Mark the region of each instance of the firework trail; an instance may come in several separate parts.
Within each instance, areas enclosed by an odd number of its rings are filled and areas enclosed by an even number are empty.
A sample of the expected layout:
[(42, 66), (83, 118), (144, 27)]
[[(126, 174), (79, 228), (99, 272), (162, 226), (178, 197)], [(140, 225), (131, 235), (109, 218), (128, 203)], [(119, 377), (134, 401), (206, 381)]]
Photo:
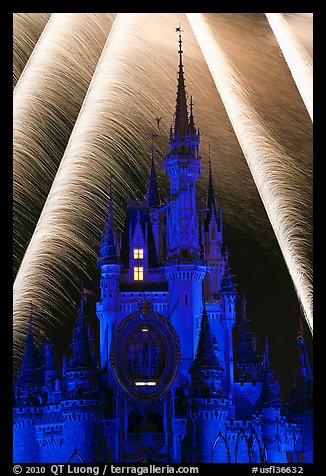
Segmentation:
[(34, 47), (38, 40), (51, 14), (47, 13), (17, 13), (13, 15), (13, 87), (15, 87), (18, 80), (32, 52)]
[(14, 273), (16, 273), (27, 245), (30, 239), (56, 172), (88, 87), (114, 18), (115, 14), (65, 14), (57, 13), (51, 15), (14, 89), (13, 108), (13, 184), (14, 206)]
[(311, 120), (313, 120), (313, 78), (312, 63), (309, 56), (302, 45), (298, 41), (287, 21), (281, 13), (265, 13), (266, 17), (278, 42), (301, 96), (310, 116)]
[(228, 60), (205, 21), (203, 14), (188, 13), (187, 16), (200, 46), (230, 119), (261, 197), (298, 295), (306, 319), (311, 332), (313, 328), (312, 303), (312, 271), (310, 263), (306, 256), (310, 251), (311, 242), (307, 238), (306, 228), (309, 228), (309, 217), (304, 215), (305, 202), (303, 202), (301, 189), (297, 189), (291, 184), (302, 183), (302, 171), (297, 167), (289, 167), (288, 163), (296, 163), (288, 156), (274, 139), (251, 103), (249, 95), (234, 67)]

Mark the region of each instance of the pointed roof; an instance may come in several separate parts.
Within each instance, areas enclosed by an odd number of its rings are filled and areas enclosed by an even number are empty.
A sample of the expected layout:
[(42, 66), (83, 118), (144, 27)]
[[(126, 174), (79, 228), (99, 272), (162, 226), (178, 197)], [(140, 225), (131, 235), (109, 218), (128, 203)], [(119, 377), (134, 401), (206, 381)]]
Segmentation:
[[(123, 233), (122, 238), (120, 258), (125, 267), (129, 267), (130, 255), (131, 250), (130, 247), (131, 243), (130, 241), (135, 234), (138, 221), (140, 225), (143, 237), (146, 237), (146, 229), (147, 231), (147, 242), (148, 264), (149, 268), (154, 268), (159, 266), (159, 262), (156, 249), (152, 228), (149, 209), (145, 201), (144, 206), (138, 205), (134, 205), (133, 202), (127, 203), (127, 208)], [(139, 234), (139, 227), (137, 232)]]
[(112, 177), (110, 174), (109, 193), (108, 208), (107, 217), (104, 230), (101, 237), (100, 256), (100, 265), (108, 263), (118, 263), (118, 256), (116, 242), (116, 232), (114, 220), (113, 202), (112, 191)]
[(72, 344), (73, 354), (71, 360), (67, 363), (65, 371), (72, 371), (82, 369), (96, 369), (96, 363), (93, 354), (91, 350), (89, 336), (89, 327), (87, 321), (86, 322), (85, 306), (87, 299), (82, 290), (81, 294), (80, 307), (78, 312), (78, 316), (76, 320), (77, 327), (73, 330), (73, 340)]
[(226, 247), (225, 256), (225, 260), (226, 262), (224, 272), (222, 277), (220, 290), (218, 291), (220, 294), (235, 293), (235, 285), (233, 282), (233, 278), (235, 276), (231, 274), (231, 269), (229, 266), (228, 261), (230, 253), (229, 249), (227, 248)]
[(246, 312), (246, 308), (247, 302), (244, 294), (243, 301), (241, 311), (242, 319), (238, 326), (238, 350), (237, 363), (241, 364), (244, 363), (258, 363), (258, 357), (253, 347), (252, 338), (251, 340), (252, 333), (250, 332), (249, 325), (250, 320), (247, 317)]
[(219, 225), (219, 221), (217, 212), (215, 196), (213, 184), (210, 151), (210, 146), (209, 148), (208, 171), (208, 185), (206, 205), (206, 211), (204, 221), (204, 231), (207, 232), (208, 228), (213, 216), (217, 224)]
[(299, 348), (298, 363), (295, 376), (295, 382), (294, 386), (297, 388), (303, 387), (310, 383), (312, 379), (312, 374), (309, 361), (303, 331), (303, 327), (301, 322), (300, 330), (296, 339)]
[(29, 326), (28, 326), (25, 349), (20, 371), (19, 371), (16, 383), (18, 385), (44, 385), (44, 371), (45, 361), (43, 349), (36, 341), (33, 328), (33, 305), (31, 301), (30, 305)]
[(213, 338), (210, 327), (206, 308), (204, 305), (202, 316), (200, 332), (196, 355), (195, 359), (189, 370), (191, 372), (195, 369), (209, 369), (222, 370), (222, 368), (215, 353), (214, 346)]
[(149, 209), (150, 208), (158, 208), (160, 205), (160, 200), (158, 187), (156, 173), (155, 169), (154, 152), (154, 144), (152, 140), (151, 155), (151, 163), (150, 176), (148, 194), (147, 200)]
[(288, 414), (296, 414), (294, 415), (310, 413), (312, 411), (313, 403), (313, 376), (311, 370), (304, 337), (302, 322), (296, 340), (299, 347), (298, 356), (298, 363), (295, 374), (294, 384), (292, 388), (292, 396), (287, 408)]
[(184, 74), (182, 58), (182, 45), (181, 28), (180, 26), (175, 30), (179, 32), (179, 62), (178, 81), (177, 94), (175, 114), (174, 129), (174, 137), (182, 137), (188, 134), (188, 119), (187, 102), (185, 86)]
[(265, 351), (263, 361), (262, 385), (261, 394), (258, 403), (258, 407), (269, 407), (273, 406), (276, 407), (280, 406), (281, 397), (280, 392), (280, 384), (278, 376), (271, 369), (269, 358), (269, 349), (268, 340), (266, 336)]

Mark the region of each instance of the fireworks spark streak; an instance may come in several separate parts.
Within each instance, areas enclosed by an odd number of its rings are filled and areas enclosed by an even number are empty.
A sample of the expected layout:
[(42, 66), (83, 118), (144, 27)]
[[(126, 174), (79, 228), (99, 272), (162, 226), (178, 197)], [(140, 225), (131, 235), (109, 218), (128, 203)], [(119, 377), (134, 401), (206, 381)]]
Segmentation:
[(18, 13), (13, 16), (13, 87), (15, 88), (17, 82), (27, 62), (30, 57), (35, 46), (51, 15), (48, 13), (44, 14), (40, 13)]
[(274, 139), (251, 103), (250, 96), (235, 69), (226, 56), (207, 24), (203, 15), (198, 13), (188, 13), (187, 16), (207, 63), (236, 134), (259, 192), (280, 247), (303, 309), (304, 314), (311, 332), (313, 328), (312, 303), (312, 272), (310, 263), (307, 259), (304, 251), (310, 251), (311, 244), (303, 230), (309, 228), (309, 217), (304, 215), (301, 191), (291, 185), (293, 176), (302, 174), (299, 168), (293, 167), (289, 169), (286, 165), (295, 161), (285, 154), (281, 146)]
[(17, 271), (24, 252), (32, 234), (54, 177), (89, 84), (115, 15), (82, 14), (78, 15), (56, 13), (51, 16), (24, 69), (14, 90), (13, 115), (13, 183), (14, 197), (14, 270)]
[(278, 42), (286, 61), (306, 107), (312, 121), (313, 119), (313, 79), (312, 64), (309, 56), (302, 45), (299, 43), (283, 15), (280, 13), (265, 13), (266, 17)]

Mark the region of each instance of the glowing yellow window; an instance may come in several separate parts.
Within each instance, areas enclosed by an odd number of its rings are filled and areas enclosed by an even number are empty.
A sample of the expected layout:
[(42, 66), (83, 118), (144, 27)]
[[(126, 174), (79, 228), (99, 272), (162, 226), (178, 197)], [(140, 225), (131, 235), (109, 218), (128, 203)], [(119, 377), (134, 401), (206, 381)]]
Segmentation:
[(144, 250), (142, 249), (134, 249), (134, 259), (143, 259), (144, 257)]
[(134, 280), (143, 280), (144, 278), (144, 268), (142, 267), (134, 267)]

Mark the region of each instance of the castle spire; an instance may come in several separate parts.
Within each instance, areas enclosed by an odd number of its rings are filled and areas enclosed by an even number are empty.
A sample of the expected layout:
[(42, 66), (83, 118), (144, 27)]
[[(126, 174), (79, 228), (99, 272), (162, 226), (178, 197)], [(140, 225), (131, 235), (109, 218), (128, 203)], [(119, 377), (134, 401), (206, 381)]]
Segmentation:
[(149, 184), (148, 195), (147, 199), (149, 208), (155, 208), (159, 207), (160, 203), (160, 200), (158, 187), (155, 167), (154, 154), (154, 142), (152, 138), (151, 155), (151, 162), (150, 177)]
[(296, 339), (297, 343), (299, 347), (299, 354), (298, 363), (295, 376), (295, 388), (303, 387), (310, 383), (312, 376), (309, 360), (306, 348), (305, 341), (303, 333), (303, 327), (300, 321), (300, 330)]
[(112, 188), (112, 174), (110, 174), (109, 191), (108, 209), (104, 232), (103, 232), (101, 237), (100, 256), (100, 260), (99, 262), (100, 266), (104, 264), (110, 263), (114, 263), (118, 261), (117, 244), (117, 236), (114, 219), (113, 203)]
[(313, 376), (311, 370), (307, 353), (303, 331), (302, 323), (300, 321), (300, 330), (296, 338), (296, 341), (298, 345), (298, 362), (295, 374), (294, 383), (292, 387), (292, 393), (291, 400), (288, 405), (288, 414), (303, 414), (312, 410), (313, 384)]
[(238, 326), (238, 339), (239, 347), (237, 361), (238, 364), (251, 363), (257, 363), (258, 358), (256, 353), (254, 350), (252, 341), (251, 337), (252, 335), (249, 329), (249, 324), (250, 320), (247, 318), (246, 311), (247, 302), (245, 294), (243, 300), (241, 311), (242, 319)]
[(22, 368), (27, 368), (32, 366), (35, 354), (35, 344), (34, 340), (33, 323), (33, 305), (31, 301), (30, 304), (29, 324), (28, 328), (24, 355), (22, 363)]
[(29, 324), (27, 332), (26, 342), (25, 349), (20, 371), (18, 375), (17, 382), (18, 385), (27, 385), (25, 384), (42, 385), (44, 382), (44, 377), (43, 370), (45, 362), (44, 361), (44, 355), (43, 350), (37, 345), (34, 334), (33, 327), (33, 305), (31, 301), (30, 305)]
[(210, 145), (209, 147), (208, 170), (208, 187), (206, 203), (206, 212), (204, 220), (204, 232), (208, 231), (208, 227), (213, 217), (214, 218), (218, 227), (218, 231), (221, 231), (217, 212), (215, 196), (213, 184), (210, 151)]
[(269, 346), (267, 336), (266, 338), (265, 347), (265, 351), (262, 364), (263, 368), (262, 379), (262, 386), (260, 398), (257, 406), (262, 407), (280, 407), (280, 384), (279, 379), (276, 373), (271, 370), (269, 358)]
[(210, 327), (207, 313), (206, 306), (204, 306), (202, 314), (200, 333), (199, 338), (197, 350), (195, 359), (190, 369), (191, 372), (194, 368), (207, 369), (211, 368), (215, 369), (222, 370), (222, 368), (215, 353), (214, 346), (213, 338)]
[(184, 74), (182, 58), (182, 38), (181, 33), (182, 31), (179, 23), (179, 27), (175, 29), (179, 34), (179, 60), (178, 83), (177, 94), (175, 114), (174, 131), (174, 137), (178, 138), (186, 136), (188, 133), (188, 119), (187, 102), (185, 86)]
[(77, 327), (73, 330), (73, 339), (72, 346), (73, 354), (71, 359), (68, 363), (66, 367), (66, 372), (76, 370), (83, 368), (91, 369), (96, 368), (96, 365), (90, 345), (89, 332), (89, 327), (86, 321), (85, 305), (87, 300), (87, 296), (84, 293), (82, 285), (80, 305), (78, 312), (78, 316), (76, 320)]

